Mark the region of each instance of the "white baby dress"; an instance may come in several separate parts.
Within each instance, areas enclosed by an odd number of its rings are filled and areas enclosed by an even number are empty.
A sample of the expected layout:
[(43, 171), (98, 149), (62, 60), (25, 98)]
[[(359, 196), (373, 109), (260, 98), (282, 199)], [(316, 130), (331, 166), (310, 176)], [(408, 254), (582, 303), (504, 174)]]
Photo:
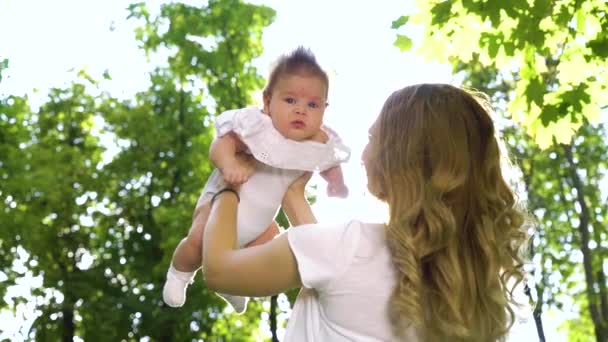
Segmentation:
[[(218, 138), (232, 131), (238, 136), (258, 162), (256, 170), (245, 184), (240, 187), (240, 201), (237, 214), (237, 229), (238, 243), (241, 247), (252, 241), (262, 233), (273, 221), (280, 206), (283, 196), (289, 185), (305, 171), (322, 171), (347, 161), (350, 156), (350, 149), (344, 145), (338, 135), (328, 127), (322, 127), (329, 137), (327, 144), (310, 141), (299, 142), (285, 138), (275, 129), (269, 116), (256, 107), (248, 107), (243, 109), (229, 110), (216, 117), (215, 126)], [(220, 173), (216, 168), (209, 178), (199, 200), (198, 206), (209, 199), (213, 194), (226, 186)]]

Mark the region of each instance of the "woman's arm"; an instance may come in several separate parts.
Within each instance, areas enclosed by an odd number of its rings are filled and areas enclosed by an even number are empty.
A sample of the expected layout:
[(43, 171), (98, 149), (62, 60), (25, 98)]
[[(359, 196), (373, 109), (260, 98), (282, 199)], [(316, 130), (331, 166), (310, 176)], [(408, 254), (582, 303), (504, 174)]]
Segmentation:
[(306, 224), (317, 223), (317, 221), (310, 205), (305, 196), (305, 187), (308, 181), (311, 177), (312, 173), (306, 172), (293, 183), (291, 185), (284, 196), (282, 203), (282, 208), (286, 215), (291, 226), (296, 226)]
[(254, 296), (266, 296), (276, 294), (292, 288), (301, 287), (301, 280), (298, 272), (297, 263), (287, 239), (287, 235), (283, 234), (263, 245), (240, 249), (236, 249), (236, 222), (238, 201), (235, 194), (228, 192), (222, 192), (214, 202), (209, 217), (203, 239), (203, 267), (208, 287), (215, 291), (233, 295)]

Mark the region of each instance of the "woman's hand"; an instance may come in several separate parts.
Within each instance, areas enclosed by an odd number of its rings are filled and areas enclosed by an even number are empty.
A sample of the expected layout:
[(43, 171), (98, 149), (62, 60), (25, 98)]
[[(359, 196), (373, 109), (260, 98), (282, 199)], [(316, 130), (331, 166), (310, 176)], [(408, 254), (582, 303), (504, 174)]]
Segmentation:
[(300, 196), (305, 194), (305, 188), (312, 175), (312, 172), (305, 172), (299, 177), (288, 187), (286, 195), (296, 195)]
[(282, 203), (282, 207), (291, 225), (294, 226), (305, 224), (316, 223), (316, 219), (308, 202), (305, 196), (305, 189), (306, 185), (310, 179), (312, 174), (311, 172), (306, 172), (291, 184), (285, 194)]

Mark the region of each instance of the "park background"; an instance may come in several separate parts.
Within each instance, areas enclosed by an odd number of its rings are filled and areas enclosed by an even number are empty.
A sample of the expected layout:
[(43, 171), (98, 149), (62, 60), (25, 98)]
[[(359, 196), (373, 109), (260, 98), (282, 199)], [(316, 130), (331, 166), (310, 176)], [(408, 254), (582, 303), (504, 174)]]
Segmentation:
[[(385, 98), (395, 89), (421, 82), (441, 82), (467, 86), (487, 92), (494, 101), (502, 133), (514, 163), (520, 168), (521, 194), (538, 223), (531, 251), (530, 281), (548, 341), (608, 341), (608, 297), (606, 286), (608, 236), (607, 113), (608, 2), (604, 0), (572, 0), (320, 1), (244, 1), (232, 0), (187, 1), (0, 0), (0, 297), (0, 340), (71, 341), (240, 341), (281, 340), (295, 292), (251, 302), (246, 315), (236, 316), (198, 280), (190, 289), (187, 305), (177, 311), (162, 304), (160, 292), (173, 248), (187, 230), (194, 204), (211, 168), (206, 156), (213, 134), (212, 119), (223, 110), (260, 103), (260, 91), (273, 59), (299, 45), (310, 47), (330, 74), (330, 95), (326, 123), (338, 130), (353, 152), (344, 172), (352, 194), (348, 200), (327, 199), (322, 181), (315, 176), (309, 190), (318, 220), (336, 222), (352, 219), (377, 220), (384, 217), (384, 208), (366, 193), (360, 156), (368, 131)], [(534, 327), (521, 340), (538, 341)]]

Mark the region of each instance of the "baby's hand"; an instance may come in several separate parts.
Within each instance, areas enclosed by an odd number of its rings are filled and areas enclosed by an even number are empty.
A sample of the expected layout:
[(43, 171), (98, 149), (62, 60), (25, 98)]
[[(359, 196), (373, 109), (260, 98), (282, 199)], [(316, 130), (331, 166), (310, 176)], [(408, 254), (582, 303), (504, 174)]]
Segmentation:
[(346, 198), (349, 192), (348, 188), (345, 183), (341, 168), (340, 166), (336, 166), (323, 171), (319, 174), (328, 182), (327, 193), (328, 197), (333, 197)]
[(229, 184), (239, 185), (245, 183), (254, 171), (255, 162), (253, 159), (253, 157), (239, 153), (235, 159), (231, 162), (220, 168), (224, 181)]
[(349, 191), (348, 187), (343, 183), (334, 184), (330, 183), (329, 182), (327, 189), (327, 193), (328, 197), (333, 197), (344, 198), (348, 197)]

